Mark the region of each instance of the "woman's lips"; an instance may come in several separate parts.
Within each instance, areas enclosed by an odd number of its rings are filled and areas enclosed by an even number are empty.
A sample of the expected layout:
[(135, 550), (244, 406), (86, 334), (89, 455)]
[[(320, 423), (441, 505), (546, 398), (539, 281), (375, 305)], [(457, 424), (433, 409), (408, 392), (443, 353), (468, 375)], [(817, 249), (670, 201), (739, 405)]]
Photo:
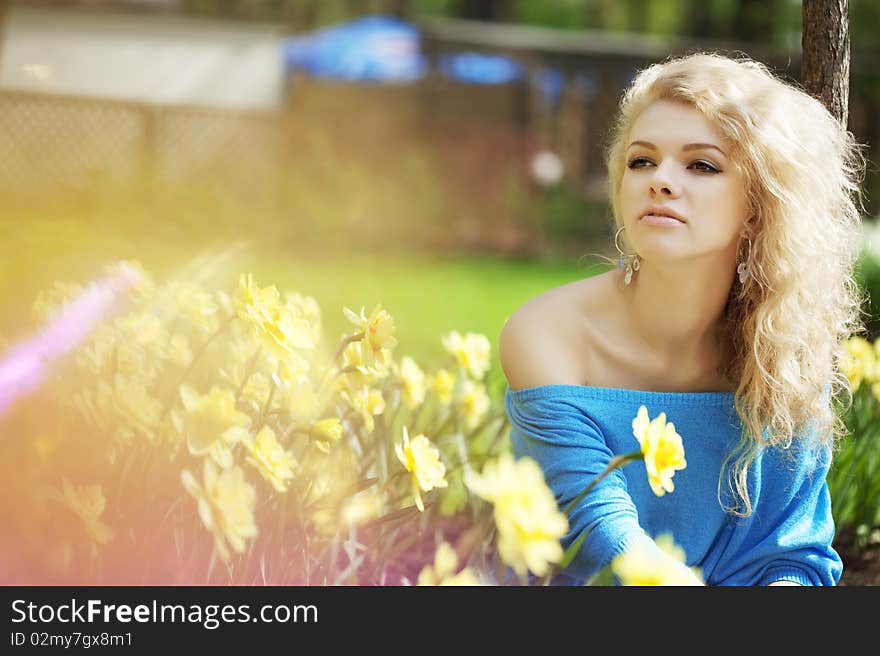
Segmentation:
[(683, 222), (671, 217), (659, 215), (647, 214), (640, 219), (640, 222), (650, 225), (663, 226), (680, 226), (685, 224)]

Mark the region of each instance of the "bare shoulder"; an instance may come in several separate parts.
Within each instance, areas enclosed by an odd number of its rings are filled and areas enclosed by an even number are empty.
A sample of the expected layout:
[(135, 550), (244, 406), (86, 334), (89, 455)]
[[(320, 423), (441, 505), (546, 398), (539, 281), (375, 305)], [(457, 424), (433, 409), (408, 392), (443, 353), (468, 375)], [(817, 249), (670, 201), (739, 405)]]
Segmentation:
[(584, 384), (584, 351), (588, 330), (586, 320), (597, 286), (593, 278), (587, 278), (553, 288), (529, 300), (512, 313), (499, 334), (499, 359), (510, 388), (515, 390), (551, 384)]

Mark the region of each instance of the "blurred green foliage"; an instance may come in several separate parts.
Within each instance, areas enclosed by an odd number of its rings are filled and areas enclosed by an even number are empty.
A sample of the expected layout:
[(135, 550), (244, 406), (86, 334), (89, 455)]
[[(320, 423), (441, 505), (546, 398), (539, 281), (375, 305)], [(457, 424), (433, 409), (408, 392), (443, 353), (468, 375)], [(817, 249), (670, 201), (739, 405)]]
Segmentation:
[(539, 206), (542, 219), (543, 232), (549, 242), (561, 246), (567, 244), (576, 244), (575, 248), (581, 248), (581, 245), (605, 240), (607, 244), (612, 244), (610, 231), (613, 221), (609, 204), (603, 201), (591, 200), (563, 185), (559, 185), (546, 191)]
[(880, 334), (880, 260), (863, 250), (856, 266), (856, 278), (860, 286), (866, 293), (866, 298), (862, 308), (864, 313), (862, 318), (865, 324), (868, 339), (872, 340)]
[(840, 540), (845, 543), (845, 548), (854, 555), (861, 553), (872, 541), (878, 541), (875, 531), (880, 527), (880, 446), (880, 401), (873, 393), (869, 382), (860, 386), (853, 394), (853, 404), (843, 416), (848, 433), (834, 459), (828, 475), (828, 483), (836, 529)]
[[(750, 41), (759, 40), (782, 46), (799, 40), (802, 7), (799, 0), (540, 0), (363, 0), (181, 0), (183, 12), (194, 15), (286, 22), (293, 30), (306, 30), (368, 14), (393, 14), (416, 20), (429, 16), (486, 19), (566, 29), (589, 29), (627, 31), (666, 35), (686, 35)], [(872, 0), (850, 0), (851, 38), (855, 48), (874, 48), (880, 46), (880, 35), (874, 27), (880, 19), (880, 4)]]

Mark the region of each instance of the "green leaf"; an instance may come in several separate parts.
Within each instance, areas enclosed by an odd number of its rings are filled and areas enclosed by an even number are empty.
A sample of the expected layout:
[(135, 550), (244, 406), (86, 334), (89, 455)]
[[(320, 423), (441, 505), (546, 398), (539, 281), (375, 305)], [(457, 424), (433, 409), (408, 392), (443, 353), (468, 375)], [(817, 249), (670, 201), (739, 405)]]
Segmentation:
[(610, 565), (607, 565), (598, 571), (587, 581), (585, 585), (590, 586), (611, 586), (615, 585), (615, 576)]
[(562, 570), (570, 564), (574, 557), (580, 549), (587, 536), (588, 536), (592, 529), (588, 529), (581, 534), (574, 543), (573, 543), (567, 548), (559, 565)]
[(447, 516), (453, 515), (462, 509), (467, 505), (468, 494), (462, 480), (462, 476), (460, 472), (456, 473), (448, 477), (448, 485), (441, 495), (441, 499), (440, 510), (442, 515)]
[(308, 512), (325, 506), (332, 506), (337, 504), (339, 499), (354, 495), (375, 484), (379, 479), (376, 477), (372, 477), (357, 482), (349, 487), (338, 496), (334, 495), (330, 498), (321, 498), (314, 501), (309, 504), (304, 508), (304, 512)]
[(394, 521), (400, 519), (408, 519), (413, 516), (418, 516), (420, 512), (417, 507), (412, 505), (374, 519), (366, 523), (365, 526), (382, 524)]
[(643, 459), (642, 451), (638, 451), (620, 456), (614, 456), (609, 462), (605, 469), (580, 493), (564, 508), (563, 512), (567, 517), (577, 504), (606, 476), (614, 470), (623, 466), (634, 460)]

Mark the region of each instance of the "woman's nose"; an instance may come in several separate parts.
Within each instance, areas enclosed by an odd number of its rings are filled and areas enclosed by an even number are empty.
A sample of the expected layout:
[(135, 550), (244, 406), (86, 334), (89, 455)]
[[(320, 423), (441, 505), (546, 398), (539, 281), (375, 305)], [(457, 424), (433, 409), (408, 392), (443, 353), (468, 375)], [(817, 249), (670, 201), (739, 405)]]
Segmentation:
[(655, 170), (650, 182), (651, 192), (655, 194), (674, 197), (680, 193), (679, 185), (671, 173), (671, 167), (668, 165), (659, 165)]

